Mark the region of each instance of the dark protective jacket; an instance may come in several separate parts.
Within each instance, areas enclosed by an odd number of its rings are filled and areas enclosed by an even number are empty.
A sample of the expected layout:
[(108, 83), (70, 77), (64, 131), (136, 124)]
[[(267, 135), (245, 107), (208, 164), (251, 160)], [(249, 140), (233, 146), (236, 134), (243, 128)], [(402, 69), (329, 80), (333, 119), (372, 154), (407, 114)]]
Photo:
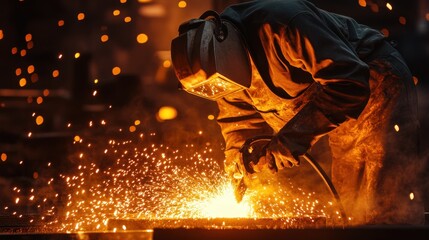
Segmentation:
[(417, 133), (418, 129), (416, 93), (411, 74), (401, 57), (380, 32), (361, 24), (350, 18), (319, 9), (309, 2), (300, 0), (270, 0), (266, 1), (253, 1), (230, 6), (221, 14), (222, 18), (231, 21), (242, 34), (252, 59), (253, 77), (249, 90), (230, 95), (218, 101), (219, 111), (218, 121), (226, 142), (226, 171), (232, 174), (241, 163), (238, 150), (245, 140), (254, 136), (271, 134), (294, 155), (302, 155), (322, 136), (329, 134), (332, 156), (332, 179), (343, 201), (347, 213), (356, 224), (367, 223), (420, 223), (424, 222), (421, 194), (418, 182), (420, 163), (417, 157), (418, 147)]

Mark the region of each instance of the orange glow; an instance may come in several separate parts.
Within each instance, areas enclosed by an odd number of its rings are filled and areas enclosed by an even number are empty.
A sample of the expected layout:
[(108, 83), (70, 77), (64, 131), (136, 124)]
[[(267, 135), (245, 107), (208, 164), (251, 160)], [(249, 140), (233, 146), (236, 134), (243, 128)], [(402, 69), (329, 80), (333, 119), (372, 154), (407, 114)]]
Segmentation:
[(101, 42), (107, 42), (109, 40), (109, 36), (105, 34), (100, 37)]
[(29, 41), (28, 43), (27, 41), (27, 49), (31, 49), (35, 46), (34, 45), (33, 41)]
[(169, 68), (171, 65), (171, 61), (170, 60), (167, 60), (163, 61), (163, 67), (165, 68)]
[(126, 0), (120, 0), (120, 3), (126, 3), (128, 1)]
[(113, 15), (116, 16), (120, 15), (120, 10), (117, 10), (117, 9), (113, 11)]
[(388, 37), (389, 35), (390, 34), (388, 29), (384, 28), (380, 30), (382, 31), (381, 32), (384, 36)]
[(19, 85), (20, 87), (24, 87), (27, 83), (27, 82), (26, 78), (21, 78), (19, 81)]
[(16, 76), (17, 76), (21, 75), (22, 71), (21, 68), (16, 68), (15, 72)]
[(116, 68), (115, 66), (112, 70), (112, 74), (115, 75), (119, 75), (121, 72), (121, 68), (116, 66)]
[(207, 119), (208, 117), (208, 120), (214, 120), (215, 119), (214, 115), (208, 115)]
[(27, 72), (30, 74), (34, 72), (35, 68), (34, 69), (34, 65), (29, 65), (27, 68)]
[(128, 16), (124, 18), (124, 22), (128, 23), (132, 21), (132, 18)]
[(135, 124), (136, 126), (140, 125), (141, 121), (139, 120), (135, 120), (134, 122), (134, 126)]
[(85, 18), (85, 14), (83, 13), (79, 13), (77, 16), (77, 18), (79, 21), (84, 19)]
[(38, 79), (38, 74), (34, 73), (35, 74), (32, 74), (30, 78), (31, 78), (31, 82), (35, 83), (36, 82), (37, 82), (39, 78)]
[(174, 107), (168, 106), (164, 106), (160, 108), (157, 115), (160, 120), (171, 120), (176, 118), (177, 116), (177, 111)]
[(429, 13), (426, 13), (425, 16), (426, 20), (429, 21)]
[(57, 23), (58, 26), (60, 27), (64, 26), (64, 22), (65, 24), (64, 20), (59, 20)]
[(54, 78), (58, 77), (59, 75), (59, 70), (53, 70), (52, 75)]
[(79, 142), (81, 139), (79, 135), (75, 135), (77, 136), (74, 136), (74, 141)]
[(359, 0), (359, 5), (362, 7), (366, 7), (367, 5), (367, 4), (366, 0)]
[(413, 76), (413, 81), (415, 85), (417, 85), (419, 81), (419, 79), (415, 76)]
[(44, 121), (44, 118), (43, 117), (39, 115), (39, 116), (36, 117), (36, 124), (38, 125), (42, 125)]
[(0, 29), (0, 40), (3, 39), (4, 35), (3, 31), (4, 30)]
[(145, 3), (152, 2), (152, 0), (138, 0), (139, 3)]
[(1, 158), (2, 161), (6, 161), (7, 159), (7, 154), (6, 153), (2, 153), (0, 158)]
[(25, 38), (26, 42), (30, 42), (32, 39), (32, 34), (28, 33), (29, 34), (26, 34)]
[(185, 8), (187, 6), (187, 2), (185, 1), (179, 1), (178, 3), (178, 7), (181, 8)]
[(371, 4), (370, 8), (372, 9), (370, 10), (376, 13), (380, 12), (379, 11), (379, 6), (378, 5), (373, 3), (374, 4)]
[(42, 104), (43, 102), (43, 97), (39, 97), (41, 96), (37, 97), (36, 101), (38, 105), (39, 104)]
[(44, 95), (45, 97), (49, 95), (50, 93), (48, 89), (44, 89), (43, 93), (43, 97)]
[(148, 40), (148, 36), (146, 34), (142, 33), (140, 34), (138, 34), (137, 37), (137, 42), (141, 44), (146, 43)]
[(415, 197), (413, 192), (412, 191), (409, 195), (410, 200), (414, 200), (414, 196)]
[(17, 53), (18, 51), (17, 47), (13, 47), (11, 50), (11, 52), (13, 55)]
[(136, 127), (134, 126), (130, 126), (129, 129), (130, 132), (135, 132), (136, 131)]
[(402, 16), (398, 18), (400, 19), (399, 20), (400, 24), (405, 25), (406, 23), (406, 18)]
[[(39, 175), (38, 172), (33, 172), (33, 177), (34, 179), (38, 179)], [(32, 198), (34, 199), (29, 199), (31, 200), (35, 199), (34, 198), (34, 195)]]
[(20, 52), (20, 54), (22, 57), (26, 55), (27, 53), (28, 52), (24, 49), (23, 48)]

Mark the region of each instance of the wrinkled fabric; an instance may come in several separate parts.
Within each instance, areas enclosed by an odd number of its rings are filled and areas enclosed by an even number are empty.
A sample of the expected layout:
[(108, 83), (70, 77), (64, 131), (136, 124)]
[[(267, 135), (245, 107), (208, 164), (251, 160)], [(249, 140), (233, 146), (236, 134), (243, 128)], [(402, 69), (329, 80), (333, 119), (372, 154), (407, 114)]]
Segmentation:
[(424, 213), (418, 181), (421, 167), (417, 156), (418, 150), (416, 104), (415, 89), (408, 69), (399, 55), (385, 40), (382, 34), (347, 17), (320, 10), (309, 2), (297, 0), (277, 0), (251, 2), (230, 6), (220, 16), (234, 23), (243, 34), (252, 60), (253, 77), (250, 89), (226, 97), (218, 101), (219, 115), (217, 119), (226, 143), (226, 154), (225, 170), (232, 175), (234, 171), (244, 172), (238, 150), (246, 139), (254, 136), (272, 134), (277, 142), (288, 149), (292, 156), (301, 156), (322, 137), (329, 134), (332, 153), (332, 179), (354, 224), (418, 224), (424, 222)]

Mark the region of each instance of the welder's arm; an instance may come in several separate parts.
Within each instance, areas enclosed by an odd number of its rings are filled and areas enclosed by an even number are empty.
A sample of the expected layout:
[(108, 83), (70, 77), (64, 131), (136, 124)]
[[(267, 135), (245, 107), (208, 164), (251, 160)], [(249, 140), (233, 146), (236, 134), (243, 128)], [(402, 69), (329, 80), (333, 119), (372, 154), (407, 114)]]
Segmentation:
[[(370, 95), (369, 82), (369, 68), (366, 63), (362, 62), (349, 44), (335, 30), (331, 30), (319, 16), (305, 12), (296, 16), (288, 23), (286, 27), (272, 26), (272, 31), (280, 37), (274, 39), (274, 45), (281, 46), (276, 56), (282, 56), (294, 66), (310, 72), (320, 89), (311, 101), (290, 121), (282, 128), (272, 141), (269, 148), (272, 154), (296, 158), (306, 152), (319, 138), (328, 133), (347, 120), (357, 118), (363, 110), (367, 103)], [(274, 34), (266, 31), (261, 34)], [(278, 158), (275, 163), (279, 163)]]
[[(273, 131), (263, 119), (260, 114), (256, 111), (250, 103), (250, 99), (246, 92), (242, 91), (230, 95), (222, 99), (217, 101), (219, 108), (219, 114), (217, 120), (221, 128), (221, 131), (226, 143), (225, 152), (226, 159), (225, 162), (225, 170), (232, 180), (239, 179), (237, 175), (245, 176), (246, 174), (239, 149), (247, 139), (260, 135), (269, 135), (273, 134)], [(234, 174), (236, 175), (234, 179)]]

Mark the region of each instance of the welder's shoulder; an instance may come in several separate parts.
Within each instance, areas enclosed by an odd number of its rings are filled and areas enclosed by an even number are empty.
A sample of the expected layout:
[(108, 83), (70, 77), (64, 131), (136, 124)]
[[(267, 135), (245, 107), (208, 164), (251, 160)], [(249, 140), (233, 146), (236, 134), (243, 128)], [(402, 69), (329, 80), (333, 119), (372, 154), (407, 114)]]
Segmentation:
[(253, 9), (258, 12), (262, 15), (265, 15), (267, 20), (280, 21), (286, 23), (293, 19), (297, 15), (304, 12), (311, 13), (317, 12), (320, 10), (316, 6), (309, 2), (305, 0), (268, 0), (264, 1), (258, 1), (254, 2), (255, 5)]

